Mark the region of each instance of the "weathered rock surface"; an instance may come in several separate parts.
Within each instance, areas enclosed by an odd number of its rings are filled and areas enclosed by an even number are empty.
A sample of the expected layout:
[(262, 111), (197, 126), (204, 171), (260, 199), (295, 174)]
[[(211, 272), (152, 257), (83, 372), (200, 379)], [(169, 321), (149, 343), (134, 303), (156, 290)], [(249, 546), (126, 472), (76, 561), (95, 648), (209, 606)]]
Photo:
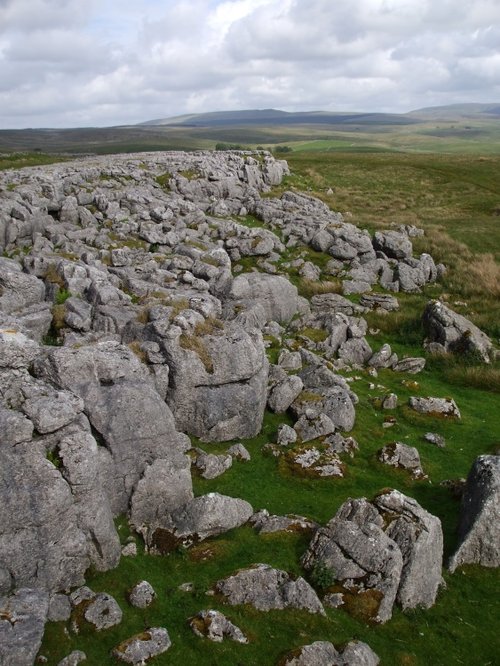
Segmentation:
[(452, 398), (420, 397), (411, 397), (409, 400), (409, 406), (418, 413), (436, 417), (448, 417), (461, 419), (461, 415), (457, 405)]
[(137, 608), (145, 608), (151, 605), (156, 596), (154, 589), (148, 581), (143, 580), (135, 585), (130, 591), (128, 596), (130, 604)]
[(349, 609), (351, 599), (358, 599), (353, 606), (364, 619), (385, 623), (391, 617), (393, 604), (396, 600), (404, 609), (420, 606), (429, 607), (434, 603), (441, 578), (443, 543), (441, 525), (437, 518), (429, 514), (414, 500), (395, 490), (378, 495), (370, 504), (366, 499), (348, 500), (327, 525), (316, 532), (302, 560), (303, 566), (309, 571), (320, 565), (331, 571), (342, 591), (344, 602)]
[(198, 613), (192, 618), (189, 623), (194, 633), (200, 637), (205, 637), (214, 642), (221, 642), (226, 638), (239, 643), (248, 643), (248, 639), (241, 630), (235, 625), (221, 612), (216, 610), (205, 610)]
[(313, 531), (319, 527), (318, 524), (302, 516), (291, 514), (285, 516), (271, 515), (265, 508), (254, 514), (250, 520), (253, 527), (257, 530), (259, 534), (273, 533), (283, 531), (294, 532), (301, 531), (305, 532), (309, 531)]
[(500, 566), (500, 455), (484, 455), (476, 458), (467, 478), (462, 500), (458, 532), (459, 536), (459, 544), (449, 563), (449, 569), (453, 571), (462, 564), (475, 563), (490, 567)]
[(59, 662), (57, 666), (77, 666), (81, 663), (87, 660), (87, 656), (83, 651), (79, 650), (74, 650), (68, 655)]
[(296, 580), (292, 579), (288, 573), (274, 568), (266, 564), (258, 564), (243, 570), (216, 583), (215, 591), (223, 596), (230, 605), (249, 604), (262, 611), (290, 608), (303, 609), (309, 612), (324, 614), (323, 606), (311, 586), (301, 576)]
[(477, 355), (479, 359), (486, 363), (490, 363), (493, 345), (490, 339), (481, 330), (465, 317), (455, 312), (440, 301), (430, 301), (426, 306), (422, 318), (425, 332), (427, 337), (426, 343), (432, 343), (431, 349), (435, 351), (441, 347), (441, 351), (462, 354), (472, 354)]
[(41, 644), (48, 612), (49, 598), (47, 591), (39, 589), (22, 588), (9, 597), (0, 597), (0, 663), (4, 666), (32, 666)]
[(152, 552), (167, 553), (181, 545), (186, 547), (210, 537), (215, 536), (240, 526), (247, 522), (254, 512), (250, 504), (244, 500), (214, 493), (197, 497), (174, 511), (145, 533), (146, 541)]
[(333, 644), (327, 641), (318, 641), (301, 647), (294, 650), (287, 656), (283, 662), (284, 666), (377, 666), (379, 663), (379, 658), (367, 644), (360, 641), (352, 641), (346, 645), (344, 649), (339, 651), (335, 648)]
[(172, 645), (167, 629), (163, 628), (153, 627), (124, 641), (112, 650), (112, 656), (120, 661), (137, 666), (144, 663), (150, 659), (166, 652)]
[(426, 478), (421, 466), (420, 456), (418, 451), (415, 447), (411, 447), (400, 442), (392, 442), (383, 447), (379, 453), (379, 460), (384, 463), (392, 466), (410, 471), (414, 478)]
[(177, 428), (199, 437), (204, 441), (221, 441), (255, 436), (260, 430), (267, 397), (268, 362), (260, 332), (254, 329), (248, 332), (235, 324), (217, 335), (207, 335), (197, 338), (196, 334), (182, 334), (180, 327), (162, 342), (170, 371), (170, 389), (167, 398), (175, 418)]

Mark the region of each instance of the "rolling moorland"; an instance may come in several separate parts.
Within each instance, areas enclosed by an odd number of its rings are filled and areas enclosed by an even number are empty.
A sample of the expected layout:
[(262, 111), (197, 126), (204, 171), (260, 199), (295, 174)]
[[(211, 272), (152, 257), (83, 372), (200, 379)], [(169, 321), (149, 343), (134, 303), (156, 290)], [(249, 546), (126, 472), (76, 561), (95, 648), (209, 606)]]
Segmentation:
[[(415, 226), (425, 233), (411, 238), (415, 257), (424, 252), (447, 267), (443, 275), (412, 293), (398, 292), (399, 310), (387, 313), (372, 309), (362, 314), (367, 322), (366, 340), (374, 351), (386, 342), (399, 357), (425, 357), (425, 368), (415, 376), (380, 368), (375, 376), (366, 366), (338, 370), (357, 394), (356, 421), (349, 433), (360, 445), (354, 456), (340, 455), (347, 472), (340, 478), (318, 478), (296, 470), (287, 456), (274, 457), (266, 445), (275, 442), (279, 425), (293, 425), (292, 416), (266, 409), (259, 435), (207, 444), (192, 436), (192, 445), (223, 455), (232, 443), (242, 442), (252, 457), (249, 462), (236, 462), (220, 477), (205, 480), (193, 466), (194, 496), (215, 492), (248, 500), (255, 510), (266, 507), (272, 515), (297, 514), (324, 525), (348, 498), (375, 497), (383, 488), (397, 488), (441, 520), (444, 534), (444, 565), (455, 550), (460, 506), (460, 483), (479, 454), (499, 454), (500, 422), (497, 405), (500, 388), (500, 361), (484, 364), (475, 356), (433, 355), (424, 350), (422, 315), (429, 299), (439, 299), (480, 327), (498, 348), (500, 340), (500, 160), (498, 119), (454, 109), (457, 117), (443, 120), (433, 111), (421, 112), (417, 121), (384, 124), (380, 118), (363, 127), (360, 120), (326, 126), (227, 125), (196, 127), (148, 126), (95, 131), (89, 144), (84, 130), (53, 131), (12, 134), (0, 133), (0, 150), (48, 150), (0, 155), (3, 170), (64, 160), (57, 152), (99, 153), (173, 149), (212, 148), (221, 141), (252, 147), (259, 145), (290, 146), (286, 157), (291, 173), (262, 197), (273, 201), (287, 192), (306, 193), (342, 213), (344, 220), (370, 232)], [(131, 531), (124, 515), (115, 521), (123, 547), (133, 539), (138, 549), (137, 557), (122, 557), (116, 568), (103, 572), (88, 570), (85, 583), (95, 591), (113, 595), (125, 613), (121, 624), (98, 633), (83, 622), (77, 634), (67, 622), (48, 622), (40, 652), (52, 666), (74, 649), (85, 650), (89, 664), (113, 664), (109, 651), (125, 638), (155, 625), (168, 627), (172, 648), (151, 662), (161, 664), (277, 664), (290, 649), (317, 640), (328, 640), (339, 646), (355, 638), (367, 642), (385, 665), (464, 664), (495, 664), (500, 647), (497, 629), (499, 570), (466, 564), (452, 573), (443, 568), (444, 582), (431, 609), (398, 610), (386, 624), (374, 623), (366, 606), (326, 610), (325, 617), (298, 610), (275, 610), (264, 613), (247, 606), (228, 607), (207, 593), (218, 579), (259, 561), (304, 577), (322, 594), (335, 586), (319, 570), (305, 572), (300, 563), (312, 536), (299, 530), (261, 535), (247, 525), (165, 556), (146, 554), (143, 540)], [(275, 266), (309, 302), (314, 296), (342, 291), (342, 276), (330, 274), (327, 254), (300, 243), (281, 252)], [(227, 641), (219, 644), (195, 637), (186, 620), (210, 605), (222, 610), (250, 639), (246, 646)], [(264, 333), (269, 361), (276, 365), (283, 350), (311, 349), (321, 354), (324, 332), (319, 327), (292, 327)], [(407, 471), (382, 464), (377, 457), (382, 445), (398, 440), (417, 448), (426, 478), (415, 478)], [(413, 395), (452, 397), (461, 410), (461, 420), (416, 414), (407, 405)], [(158, 593), (150, 608), (132, 608), (126, 599), (131, 586), (145, 577)], [(118, 227), (107, 229), (112, 248), (148, 252), (157, 259), (158, 244), (120, 236)], [(66, 331), (60, 310), (70, 293), (54, 294), (52, 339), (44, 342), (59, 345)], [(266, 270), (258, 256), (250, 253), (232, 261), (233, 275)], [(233, 218), (255, 236), (261, 228), (280, 233), (253, 213)], [(109, 167), (96, 185), (102, 187), (128, 182)], [(423, 440), (428, 431), (439, 433), (447, 444), (442, 448)], [(398, 396), (396, 408), (383, 410), (382, 398), (392, 393)], [(300, 273), (305, 260), (318, 269), (313, 279)], [(19, 251), (5, 251), (6, 259), (31, 254), (27, 245)], [(197, 181), (196, 171), (183, 171), (184, 180)], [(132, 297), (135, 307), (148, 305), (146, 298)], [(171, 175), (157, 175), (158, 183), (166, 187)], [(359, 304), (360, 294), (346, 296), (355, 305)], [(188, 592), (178, 586), (191, 582)], [(386, 293), (377, 284), (374, 293)]]

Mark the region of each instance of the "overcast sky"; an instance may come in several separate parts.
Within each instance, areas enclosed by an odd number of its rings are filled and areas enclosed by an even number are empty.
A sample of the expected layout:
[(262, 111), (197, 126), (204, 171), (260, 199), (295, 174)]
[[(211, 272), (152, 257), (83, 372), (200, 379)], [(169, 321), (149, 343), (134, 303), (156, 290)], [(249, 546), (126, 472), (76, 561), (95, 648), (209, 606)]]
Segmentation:
[(276, 108), (284, 110), (377, 111), (404, 112), (422, 107), (453, 103), (500, 101), (500, 0), (0, 0), (0, 128), (102, 126), (134, 123), (186, 113), (236, 109)]

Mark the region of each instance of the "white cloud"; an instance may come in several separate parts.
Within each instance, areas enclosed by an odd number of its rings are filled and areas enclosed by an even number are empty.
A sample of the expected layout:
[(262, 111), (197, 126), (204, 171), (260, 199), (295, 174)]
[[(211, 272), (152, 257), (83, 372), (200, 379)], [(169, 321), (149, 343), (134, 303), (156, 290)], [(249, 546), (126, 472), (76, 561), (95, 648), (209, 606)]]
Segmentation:
[(495, 101), (500, 79), (500, 2), (494, 0), (288, 0), (115, 0), (0, 0), (0, 127), (103, 125), (128, 123), (177, 114), (220, 109), (277, 107), (287, 110), (329, 109), (334, 110), (405, 111), (427, 105), (461, 101)]

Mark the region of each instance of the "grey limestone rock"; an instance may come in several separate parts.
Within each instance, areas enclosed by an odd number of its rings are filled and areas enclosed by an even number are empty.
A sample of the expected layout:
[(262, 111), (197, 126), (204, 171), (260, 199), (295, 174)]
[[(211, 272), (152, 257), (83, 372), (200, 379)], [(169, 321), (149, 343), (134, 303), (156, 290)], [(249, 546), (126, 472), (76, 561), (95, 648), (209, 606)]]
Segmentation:
[(332, 643), (325, 641), (317, 641), (315, 642), (298, 648), (285, 657), (284, 666), (377, 666), (379, 663), (379, 658), (367, 644), (360, 641), (352, 641), (347, 644), (344, 649), (339, 652)]
[(170, 388), (167, 399), (175, 417), (175, 421), (179, 429), (199, 437), (204, 441), (225, 441), (237, 438), (254, 437), (260, 430), (267, 398), (268, 363), (261, 334), (257, 329), (249, 332), (235, 324), (219, 331), (220, 335), (206, 335), (198, 339), (183, 336), (179, 330), (163, 343), (170, 371)]
[(387, 410), (390, 409), (395, 409), (397, 406), (398, 401), (398, 397), (395, 393), (390, 393), (383, 397), (381, 405), (383, 409)]
[(83, 662), (87, 660), (86, 654), (82, 651), (78, 650), (74, 650), (68, 655), (59, 662), (57, 666), (77, 666)]
[(233, 459), (235, 459), (246, 462), (250, 461), (251, 459), (250, 453), (242, 443), (236, 443), (228, 448), (227, 453), (232, 456)]
[(76, 419), (77, 415), (83, 410), (84, 406), (83, 400), (69, 391), (44, 391), (39, 394), (28, 398), (23, 404), (22, 408), (24, 412), (32, 422), (39, 433), (43, 434), (52, 432), (61, 428), (67, 425)]
[(108, 629), (120, 623), (123, 615), (121, 608), (113, 597), (105, 593), (97, 593), (86, 605), (83, 615), (86, 621), (94, 626), (97, 631)]
[(375, 232), (373, 239), (373, 246), (375, 250), (383, 252), (387, 257), (400, 260), (411, 257), (413, 248), (412, 244), (407, 235), (396, 231), (387, 231), (385, 232)]
[(248, 643), (248, 639), (241, 630), (235, 625), (222, 613), (216, 610), (205, 610), (200, 612), (191, 618), (189, 623), (194, 633), (200, 637), (205, 637), (214, 642), (221, 642), (226, 638), (242, 644)]
[(302, 304), (296, 287), (283, 277), (257, 273), (246, 273), (236, 277), (233, 281), (228, 297), (230, 302), (241, 307), (250, 307), (257, 302), (264, 308), (266, 321), (288, 322), (298, 312), (302, 310)]
[(400, 442), (393, 442), (383, 447), (379, 453), (379, 460), (384, 463), (392, 466), (410, 471), (414, 478), (426, 478), (421, 466), (419, 453), (417, 449)]
[(294, 444), (297, 440), (297, 432), (293, 428), (286, 424), (281, 424), (278, 429), (277, 436), (277, 443), (281, 446), (287, 446), (290, 444)]
[(377, 666), (380, 662), (379, 658), (369, 645), (359, 640), (348, 642), (342, 653), (343, 662), (345, 666)]
[(163, 521), (173, 511), (193, 499), (193, 494), (189, 459), (181, 453), (164, 458), (159, 458), (150, 464), (146, 465), (143, 475), (136, 485), (131, 499), (130, 510), (130, 522), (138, 532), (147, 532)]
[(4, 666), (32, 666), (34, 662), (42, 641), (49, 603), (49, 596), (46, 590), (39, 589), (21, 588), (9, 597), (0, 597), (0, 663)]
[(50, 621), (66, 621), (70, 618), (71, 612), (71, 603), (68, 595), (56, 593), (50, 597), (47, 618)]
[(433, 416), (455, 418), (461, 419), (460, 412), (455, 402), (452, 398), (420, 397), (411, 397), (409, 400), (409, 406), (418, 413)]
[(350, 338), (340, 345), (338, 352), (338, 357), (346, 363), (362, 365), (368, 362), (373, 354), (372, 350), (365, 338)]
[(392, 367), (397, 361), (397, 355), (393, 353), (391, 348), (389, 344), (385, 342), (382, 346), (379, 351), (375, 352), (370, 358), (367, 363), (368, 366), (378, 369)]
[(39, 345), (19, 330), (20, 327), (0, 326), (0, 368), (9, 368), (14, 369), (23, 368), (27, 368), (31, 363), (40, 353)]
[(424, 437), (425, 441), (429, 442), (435, 445), (440, 448), (444, 448), (446, 444), (445, 438), (437, 433), (429, 432), (425, 433)]
[(303, 383), (300, 377), (296, 375), (291, 375), (282, 380), (271, 389), (268, 399), (268, 404), (271, 410), (276, 413), (285, 413), (292, 403), (299, 395), (303, 388)]
[(244, 500), (215, 493), (210, 493), (195, 498), (172, 512), (155, 530), (151, 529), (146, 539), (151, 551), (160, 553), (169, 552), (181, 545), (186, 547), (192, 544), (223, 533), (246, 523), (253, 514), (253, 507)]
[(296, 432), (299, 440), (304, 443), (332, 433), (335, 431), (335, 426), (333, 422), (326, 414), (316, 412), (311, 410), (307, 410), (298, 420), (295, 424), (294, 429)]
[(424, 358), (416, 357), (406, 357), (394, 363), (392, 367), (395, 372), (403, 372), (411, 374), (416, 374), (423, 370), (426, 362)]
[(443, 350), (459, 354), (470, 353), (477, 355), (484, 363), (490, 363), (493, 345), (490, 339), (481, 330), (465, 317), (455, 312), (440, 301), (430, 301), (426, 306), (422, 318), (427, 339), (427, 343), (438, 343)]
[(120, 661), (137, 666), (143, 664), (150, 659), (166, 652), (171, 646), (171, 641), (167, 630), (164, 628), (153, 627), (124, 641), (112, 650), (112, 655)]
[(148, 581), (143, 580), (135, 585), (130, 591), (128, 596), (130, 604), (137, 608), (145, 608), (151, 605), (156, 596), (154, 589)]
[(229, 454), (218, 454), (206, 453), (200, 449), (195, 461), (195, 466), (199, 471), (201, 476), (206, 479), (213, 479), (220, 476), (232, 466), (233, 460), (232, 456)]
[(334, 573), (335, 579), (343, 585), (347, 593), (371, 599), (372, 605), (370, 615), (372, 620), (382, 623), (390, 619), (400, 580), (403, 563), (401, 552), (394, 541), (386, 535), (380, 527), (370, 521), (360, 525), (352, 521), (334, 517), (327, 525), (316, 532), (302, 560), (303, 566), (308, 570), (313, 569), (317, 561)]
[(262, 509), (253, 515), (250, 522), (259, 534), (272, 533), (283, 531), (297, 532), (298, 531), (306, 532), (315, 530), (318, 526), (318, 524), (302, 516), (298, 516), (294, 514), (289, 514), (285, 516), (270, 515), (266, 509)]
[(233, 575), (216, 583), (215, 590), (225, 598), (230, 605), (249, 604), (262, 611), (290, 608), (303, 609), (311, 613), (324, 614), (324, 609), (315, 592), (303, 578), (293, 580), (289, 574), (284, 571), (273, 568), (266, 564), (257, 564), (252, 567), (244, 569)]
[(6, 409), (0, 405), (0, 419), (1, 445), (7, 447), (11, 447), (17, 444), (30, 441), (32, 438), (34, 427), (32, 422), (23, 414), (11, 409)]
[(426, 511), (414, 500), (397, 491), (388, 491), (380, 494), (371, 503), (365, 499), (349, 500), (342, 505), (335, 516), (327, 525), (316, 532), (302, 560), (304, 567), (309, 571), (319, 564), (331, 570), (342, 590), (344, 604), (353, 595), (361, 595), (361, 599), (365, 599), (371, 620), (385, 622), (391, 617), (393, 603), (397, 601), (403, 609), (421, 606), (428, 608), (435, 602), (438, 589), (442, 581), (441, 572), (443, 549), (443, 539), (440, 521)]
[(381, 310), (389, 312), (399, 310), (399, 302), (397, 298), (388, 294), (381, 294), (377, 293), (375, 294), (363, 294), (360, 299), (360, 305), (368, 308), (372, 310)]
[(500, 455), (483, 455), (476, 458), (468, 475), (462, 500), (458, 532), (459, 536), (459, 544), (449, 563), (449, 570), (453, 571), (462, 564), (475, 563), (490, 567), (500, 567)]
[(439, 587), (442, 583), (443, 536), (440, 520), (426, 511), (413, 499), (395, 490), (378, 495), (374, 500), (374, 504), (384, 517), (385, 522), (389, 523), (385, 530), (386, 534), (393, 539), (400, 549), (403, 557), (403, 567), (397, 594), (397, 601), (403, 610), (418, 607), (430, 608), (435, 602)]

